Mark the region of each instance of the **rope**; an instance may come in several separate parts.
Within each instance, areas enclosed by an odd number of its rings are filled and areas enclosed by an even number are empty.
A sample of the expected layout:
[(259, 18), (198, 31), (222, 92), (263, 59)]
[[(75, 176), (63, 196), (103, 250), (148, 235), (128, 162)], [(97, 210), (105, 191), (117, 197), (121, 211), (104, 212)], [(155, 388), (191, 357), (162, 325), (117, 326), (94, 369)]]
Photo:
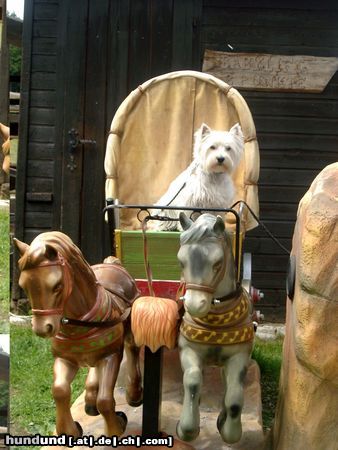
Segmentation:
[(167, 204), (166, 206), (172, 205), (171, 204), (176, 198), (179, 194), (185, 187), (186, 186), (186, 182), (185, 182), (174, 196)]
[(243, 204), (248, 210), (253, 217), (257, 222), (264, 230), (273, 241), (287, 254), (290, 255), (290, 251), (276, 238), (266, 226), (257, 216), (245, 201), (241, 200), (239, 200), (232, 205), (231, 208), (232, 209), (239, 204)]

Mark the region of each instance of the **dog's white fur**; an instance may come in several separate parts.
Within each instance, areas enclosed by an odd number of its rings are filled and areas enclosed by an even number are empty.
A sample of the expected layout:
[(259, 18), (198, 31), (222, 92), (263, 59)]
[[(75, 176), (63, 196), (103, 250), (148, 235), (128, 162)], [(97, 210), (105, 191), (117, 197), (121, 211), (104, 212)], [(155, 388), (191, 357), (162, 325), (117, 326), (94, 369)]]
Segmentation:
[[(240, 124), (236, 124), (228, 131), (211, 130), (204, 122), (194, 135), (193, 161), (170, 185), (168, 190), (158, 201), (155, 205), (166, 206), (189, 206), (199, 208), (227, 208), (232, 205), (235, 192), (231, 175), (241, 160), (244, 149), (244, 139)], [(179, 221), (157, 222), (150, 227), (159, 230), (170, 230), (179, 229)], [(154, 214), (174, 218), (178, 218), (180, 211), (170, 210), (153, 210)]]

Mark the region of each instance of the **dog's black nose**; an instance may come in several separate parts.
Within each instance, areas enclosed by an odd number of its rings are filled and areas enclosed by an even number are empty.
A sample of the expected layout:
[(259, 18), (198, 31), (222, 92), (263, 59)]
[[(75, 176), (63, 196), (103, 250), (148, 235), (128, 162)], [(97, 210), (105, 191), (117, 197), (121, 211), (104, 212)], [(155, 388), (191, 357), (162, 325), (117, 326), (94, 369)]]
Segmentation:
[(221, 164), (224, 162), (225, 158), (220, 156), (221, 157), (217, 157), (217, 161), (220, 165)]

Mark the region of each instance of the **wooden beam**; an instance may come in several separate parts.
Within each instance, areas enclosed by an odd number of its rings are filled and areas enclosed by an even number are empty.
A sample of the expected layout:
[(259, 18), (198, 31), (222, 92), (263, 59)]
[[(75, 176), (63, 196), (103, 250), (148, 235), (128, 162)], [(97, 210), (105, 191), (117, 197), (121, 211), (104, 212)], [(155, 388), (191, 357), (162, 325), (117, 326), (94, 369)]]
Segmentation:
[(7, 36), (7, 24), (5, 10), (6, 12), (6, 1), (2, 0), (2, 18), (0, 22), (0, 65), (1, 69), (0, 74), (0, 121), (8, 126), (9, 116), (9, 54)]

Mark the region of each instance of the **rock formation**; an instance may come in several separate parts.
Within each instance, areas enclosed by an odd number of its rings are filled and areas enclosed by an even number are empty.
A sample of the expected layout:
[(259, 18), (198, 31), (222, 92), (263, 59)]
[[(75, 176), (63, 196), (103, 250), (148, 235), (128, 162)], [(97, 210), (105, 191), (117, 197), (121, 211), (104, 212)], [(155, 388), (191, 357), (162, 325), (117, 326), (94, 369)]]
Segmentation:
[(274, 426), (271, 438), (273, 450), (334, 450), (338, 448), (338, 293), (338, 162), (325, 168), (317, 177), (300, 203), (294, 232), (292, 254), (295, 258), (296, 265), (295, 288), (293, 300), (287, 299), (286, 336), (284, 343), (279, 397)]

